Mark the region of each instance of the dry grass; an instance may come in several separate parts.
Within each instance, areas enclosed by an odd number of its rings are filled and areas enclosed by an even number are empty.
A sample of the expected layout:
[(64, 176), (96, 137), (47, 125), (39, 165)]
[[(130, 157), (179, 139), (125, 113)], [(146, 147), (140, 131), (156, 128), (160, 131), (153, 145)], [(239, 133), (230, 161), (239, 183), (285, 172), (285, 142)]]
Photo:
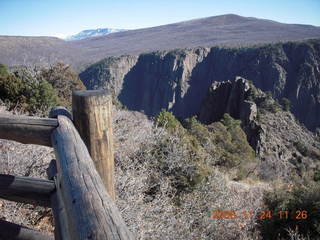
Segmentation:
[[(14, 141), (0, 140), (0, 174), (9, 174), (21, 176), (26, 176), (46, 178), (46, 169), (51, 159), (54, 159), (53, 151), (51, 148), (34, 145), (28, 145), (20, 144)], [(46, 232), (53, 232), (52, 221), (52, 217), (50, 209), (32, 205), (12, 202), (3, 200), (0, 200), (0, 218), (6, 220)], [(9, 113), (4, 111), (4, 108), (0, 108), (0, 114)]]

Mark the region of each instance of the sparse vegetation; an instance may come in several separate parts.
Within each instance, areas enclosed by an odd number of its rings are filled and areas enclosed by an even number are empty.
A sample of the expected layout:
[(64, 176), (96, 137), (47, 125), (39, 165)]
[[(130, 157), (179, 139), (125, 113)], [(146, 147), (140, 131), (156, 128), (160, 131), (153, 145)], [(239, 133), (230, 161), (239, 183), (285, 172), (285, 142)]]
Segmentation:
[[(208, 130), (206, 126), (201, 124), (194, 117), (183, 123), (186, 128), (178, 127), (179, 131), (172, 132), (168, 129), (154, 125), (140, 113), (130, 113), (126, 111), (117, 111), (115, 117), (116, 155), (117, 187), (119, 194), (118, 206), (123, 210), (123, 216), (132, 231), (137, 234), (137, 239), (237, 239), (240, 235), (245, 239), (254, 239), (258, 234), (254, 228), (254, 218), (227, 220), (213, 220), (212, 215), (214, 210), (222, 209), (244, 209), (248, 208), (256, 209), (261, 203), (263, 187), (258, 185), (254, 188), (248, 188), (246, 184), (238, 183), (234, 185), (228, 180), (226, 175), (215, 167), (210, 167), (208, 162), (197, 160), (204, 148), (211, 149), (207, 136)], [(207, 161), (216, 156), (203, 153)], [(128, 200), (131, 204), (128, 209)], [(222, 127), (226, 128), (223, 124), (219, 123)], [(204, 176), (202, 170), (206, 170)]]
[(320, 182), (320, 171), (318, 168), (316, 171), (315, 169), (313, 180), (316, 182)]
[(264, 239), (288, 239), (288, 229), (295, 232), (295, 230), (306, 238), (313, 239), (320, 239), (320, 184), (308, 180), (308, 182), (297, 182), (286, 184), (280, 187), (276, 187), (273, 191), (268, 192), (265, 196), (264, 200), (265, 204), (265, 209), (271, 211), (272, 217), (263, 219), (259, 219), (260, 226), (262, 235)]
[(295, 142), (294, 141), (294, 145), (299, 152), (304, 156), (307, 156), (309, 152), (308, 148), (301, 142), (299, 141)]
[(64, 106), (71, 107), (71, 103), (72, 93), (73, 90), (82, 90), (86, 89), (76, 73), (72, 71), (70, 66), (65, 64), (61, 62), (57, 62), (48, 68), (41, 69), (40, 73), (40, 77), (44, 79), (51, 84), (56, 91), (62, 105)]
[(179, 126), (180, 126), (180, 123), (171, 112), (169, 112), (163, 109), (155, 118), (155, 124), (156, 124), (161, 127), (164, 127), (168, 129), (173, 130)]
[(255, 159), (255, 155), (253, 150), (248, 143), (245, 135), (240, 126), (240, 121), (232, 118), (229, 114), (225, 114), (223, 119), (219, 122), (208, 125), (201, 124), (195, 117), (187, 119), (183, 122), (184, 129), (179, 121), (170, 113), (163, 111), (156, 117), (156, 122), (162, 122), (162, 126), (165, 126), (171, 133), (175, 133), (190, 152), (194, 159), (198, 159), (198, 161), (205, 170), (202, 172), (209, 171), (214, 166), (219, 166), (226, 169), (236, 169), (234, 179), (242, 179), (249, 175), (250, 168), (254, 165)]
[(19, 75), (20, 72), (17, 71), (12, 74), (2, 65), (0, 75), (0, 95), (2, 99), (6, 104), (9, 110), (16, 108), (22, 109), (32, 114), (44, 114), (50, 108), (58, 104), (58, 99), (55, 91), (51, 85), (44, 79), (34, 79), (29, 72), (25, 71), (23, 76)]
[(11, 74), (5, 65), (0, 64), (0, 97), (6, 104), (9, 110), (16, 109), (27, 112), (30, 114), (46, 115), (51, 107), (58, 105), (62, 105), (67, 107), (71, 107), (71, 99), (72, 91), (78, 89), (84, 89), (84, 87), (77, 75), (77, 74), (71, 71), (70, 67), (62, 63), (58, 63), (47, 69), (29, 69), (21, 67), (21, 68), (14, 68)]
[[(311, 236), (310, 232), (317, 233), (314, 227), (318, 224), (314, 217), (306, 225), (302, 221), (290, 222), (283, 222), (273, 218), (268, 226), (265, 221), (258, 221), (262, 209), (291, 209), (305, 208), (308, 212), (318, 208), (313, 202), (317, 202), (319, 189), (313, 184), (310, 190), (297, 186), (300, 190), (293, 190), (293, 185), (286, 185), (281, 189), (264, 195), (264, 191), (268, 187), (268, 183), (261, 183), (256, 178), (246, 179), (253, 167), (247, 165), (256, 164), (254, 152), (247, 142), (246, 137), (240, 126), (240, 122), (226, 114), (221, 121), (206, 125), (202, 124), (194, 117), (185, 120), (182, 125), (171, 113), (163, 110), (156, 118), (157, 124), (151, 121), (144, 115), (140, 113), (114, 109), (114, 123), (117, 205), (130, 229), (136, 235), (137, 239), (263, 239), (271, 239), (273, 233), (281, 233), (283, 237), (296, 235)], [(240, 217), (233, 219), (212, 219), (214, 210), (235, 210), (239, 213), (253, 209), (251, 218)], [(10, 153), (6, 150), (2, 151), (2, 166), (7, 166), (12, 170), (15, 166), (11, 160), (5, 161), (15, 155), (14, 148), (19, 148), (22, 152), (27, 151), (14, 145)], [(34, 176), (41, 168), (32, 162), (26, 166)], [(10, 215), (7, 209), (21, 209), (26, 207), (12, 206), (5, 202), (5, 213), (9, 219), (15, 217)], [(30, 154), (40, 156), (44, 150), (32, 150)], [(0, 150), (7, 146), (0, 142)], [(302, 202), (310, 203), (308, 206), (298, 204)], [(34, 212), (36, 209), (29, 209), (27, 213)], [(305, 227), (309, 228), (305, 231), (299, 230)], [(47, 216), (48, 212), (39, 213)], [(294, 228), (298, 224), (298, 231)]]
[(281, 102), (282, 104), (283, 110), (286, 111), (290, 111), (291, 105), (291, 101), (290, 100), (286, 98), (282, 98)]
[(281, 108), (281, 107), (272, 97), (272, 93), (268, 91), (266, 93), (266, 98), (264, 98), (264, 100), (258, 104), (258, 108), (259, 106), (262, 111), (268, 111), (272, 113), (274, 113), (278, 112)]

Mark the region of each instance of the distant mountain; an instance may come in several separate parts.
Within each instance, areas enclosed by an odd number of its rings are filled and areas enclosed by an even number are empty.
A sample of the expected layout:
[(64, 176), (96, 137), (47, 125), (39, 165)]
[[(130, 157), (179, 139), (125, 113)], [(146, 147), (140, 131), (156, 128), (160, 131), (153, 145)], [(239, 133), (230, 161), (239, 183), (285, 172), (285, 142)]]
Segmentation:
[(80, 48), (71, 44), (71, 42), (67, 42), (61, 39), (54, 37), (36, 37), (14, 36), (0, 36), (0, 62), (9, 66), (19, 65), (30, 66), (36, 65), (41, 66), (47, 66), (53, 63), (60, 61), (64, 62), (67, 64), (71, 64), (74, 70), (77, 71), (85, 66), (88, 61), (84, 56), (87, 55)]
[(69, 41), (85, 39), (87, 38), (101, 36), (107, 35), (111, 33), (121, 32), (126, 31), (125, 29), (121, 29), (105, 28), (97, 28), (99, 29), (94, 29), (84, 30), (80, 32), (77, 34), (66, 37), (64, 40)]
[(136, 55), (145, 52), (202, 46), (206, 47), (217, 46), (247, 46), (259, 43), (272, 43), (282, 41), (291, 41), (315, 38), (320, 38), (320, 27), (308, 25), (290, 24), (285, 24), (273, 21), (248, 17), (244, 17), (232, 14), (224, 15), (199, 19), (172, 24), (149, 28), (118, 32), (102, 36), (92, 37), (75, 41), (64, 41), (56, 38), (42, 37), (22, 37), (0, 36), (0, 62), (10, 65), (23, 64), (39, 64), (50, 63), (59, 60), (72, 65), (74, 69), (79, 72), (89, 65), (108, 56), (117, 56), (129, 54)]
[(232, 14), (216, 16), (155, 27), (142, 29), (132, 30), (94, 38), (89, 38), (74, 42), (74, 44), (83, 48), (88, 52), (89, 56), (95, 56), (99, 58), (106, 56), (118, 56), (126, 54), (132, 54), (136, 55), (145, 52), (181, 48), (198, 47), (196, 46), (210, 47), (216, 45), (225, 45), (229, 46), (250, 45), (258, 43), (269, 43), (282, 41), (299, 40), (310, 38), (320, 38), (320, 27), (308, 25), (292, 24), (285, 24), (269, 20), (250, 17), (244, 17)]

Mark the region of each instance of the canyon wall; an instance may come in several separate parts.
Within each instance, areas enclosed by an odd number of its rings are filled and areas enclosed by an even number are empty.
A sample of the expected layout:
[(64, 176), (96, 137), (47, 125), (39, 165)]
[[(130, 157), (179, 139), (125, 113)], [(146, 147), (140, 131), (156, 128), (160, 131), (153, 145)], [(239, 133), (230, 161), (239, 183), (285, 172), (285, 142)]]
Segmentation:
[(238, 76), (248, 79), (258, 88), (264, 91), (270, 91), (275, 99), (281, 100), (284, 96), (291, 101), (291, 109), (295, 116), (310, 129), (315, 130), (320, 124), (320, 39), (297, 42), (278, 43), (246, 48), (223, 48), (219, 47), (207, 48), (197, 48), (181, 50), (161, 51), (143, 54), (137, 57), (133, 56), (127, 56), (107, 58), (91, 66), (79, 75), (82, 80), (89, 89), (105, 88), (110, 90), (117, 96), (121, 103), (131, 110), (144, 111), (148, 116), (153, 116), (163, 109), (171, 111), (179, 118), (184, 118), (199, 114), (205, 98), (212, 83), (231, 80)]

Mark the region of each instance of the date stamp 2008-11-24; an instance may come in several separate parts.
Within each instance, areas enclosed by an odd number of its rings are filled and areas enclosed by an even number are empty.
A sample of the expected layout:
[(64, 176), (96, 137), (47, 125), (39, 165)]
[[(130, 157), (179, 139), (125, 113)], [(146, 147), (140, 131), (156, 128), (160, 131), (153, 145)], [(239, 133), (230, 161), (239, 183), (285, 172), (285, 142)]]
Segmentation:
[(240, 218), (250, 218), (254, 217), (261, 220), (265, 220), (273, 218), (286, 219), (306, 220), (308, 217), (308, 212), (305, 210), (295, 210), (297, 211), (282, 210), (275, 212), (268, 210), (260, 210), (255, 212), (251, 210), (233, 211), (235, 210), (213, 210), (211, 216), (212, 219), (215, 220), (235, 219)]

